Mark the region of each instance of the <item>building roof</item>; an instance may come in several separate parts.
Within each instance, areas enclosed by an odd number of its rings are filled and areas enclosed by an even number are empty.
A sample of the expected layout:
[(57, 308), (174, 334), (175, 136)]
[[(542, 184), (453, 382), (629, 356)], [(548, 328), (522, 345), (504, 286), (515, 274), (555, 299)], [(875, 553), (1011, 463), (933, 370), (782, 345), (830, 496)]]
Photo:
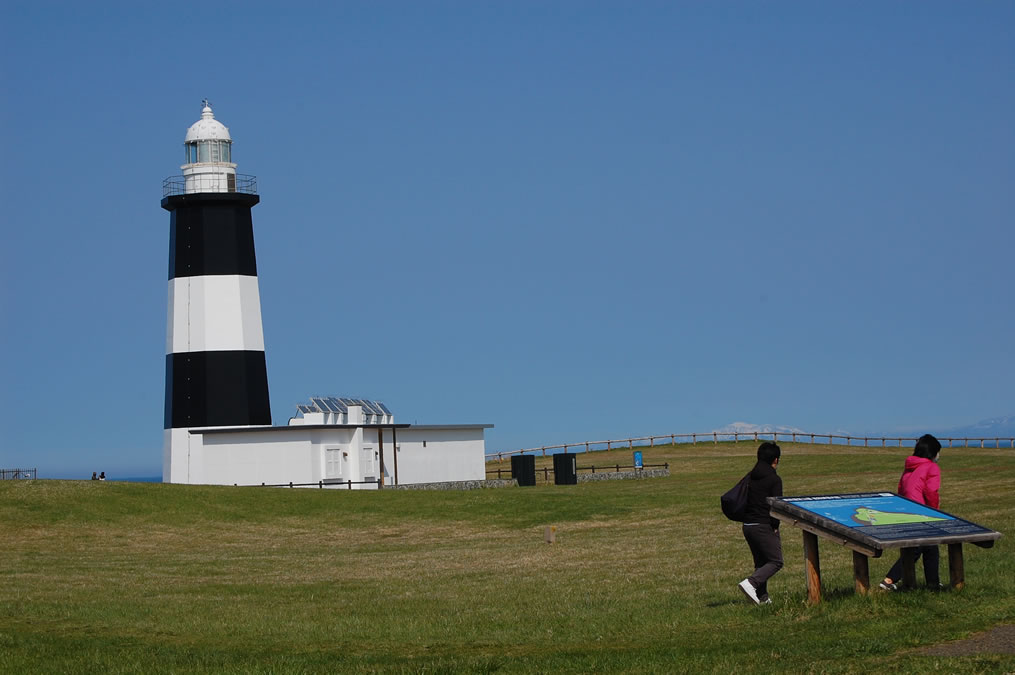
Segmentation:
[(345, 424), (323, 425), (252, 426), (242, 427), (223, 427), (191, 428), (186, 430), (192, 434), (216, 435), (223, 434), (244, 434), (253, 433), (258, 434), (288, 432), (301, 433), (308, 431), (330, 431), (340, 429), (376, 429), (421, 430), (464, 430), (493, 428), (494, 424), (471, 424), (421, 425), (401, 423), (397, 424)]

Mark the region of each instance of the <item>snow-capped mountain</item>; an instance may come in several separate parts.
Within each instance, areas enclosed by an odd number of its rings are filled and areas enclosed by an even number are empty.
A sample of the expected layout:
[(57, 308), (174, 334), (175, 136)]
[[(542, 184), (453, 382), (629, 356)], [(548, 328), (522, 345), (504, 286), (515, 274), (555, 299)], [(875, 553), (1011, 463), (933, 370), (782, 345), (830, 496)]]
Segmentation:
[(734, 422), (719, 429), (712, 430), (714, 433), (727, 434), (777, 433), (781, 434), (785, 433), (788, 434), (797, 433), (801, 434), (808, 433), (798, 428), (788, 426), (765, 424), (760, 425), (744, 422)]
[(940, 435), (947, 437), (969, 437), (984, 438), (1011, 437), (1015, 436), (1015, 415), (1010, 415), (986, 419), (970, 425), (940, 430)]
[(841, 430), (816, 429), (807, 431), (791, 426), (768, 424), (755, 424), (744, 422), (733, 422), (712, 432), (721, 434), (751, 434), (755, 433), (802, 434), (816, 433), (846, 436), (851, 435), (857, 437), (866, 436), (870, 437), (908, 435), (918, 436), (923, 433), (930, 433), (943, 438), (1008, 438), (1015, 437), (1015, 415), (1008, 415), (981, 420), (971, 425), (949, 428), (936, 428), (930, 427), (906, 431), (895, 430), (890, 433), (876, 432), (860, 432)]

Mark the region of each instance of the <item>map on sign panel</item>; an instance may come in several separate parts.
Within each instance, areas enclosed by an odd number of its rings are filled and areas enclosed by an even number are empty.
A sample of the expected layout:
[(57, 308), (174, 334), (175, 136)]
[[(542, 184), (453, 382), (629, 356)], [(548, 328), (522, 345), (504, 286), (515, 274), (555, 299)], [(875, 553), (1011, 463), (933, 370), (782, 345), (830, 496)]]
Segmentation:
[(991, 532), (991, 530), (961, 519), (892, 493), (877, 493), (829, 495), (806, 497), (785, 497), (781, 501), (879, 540), (888, 541), (924, 537), (940, 537)]

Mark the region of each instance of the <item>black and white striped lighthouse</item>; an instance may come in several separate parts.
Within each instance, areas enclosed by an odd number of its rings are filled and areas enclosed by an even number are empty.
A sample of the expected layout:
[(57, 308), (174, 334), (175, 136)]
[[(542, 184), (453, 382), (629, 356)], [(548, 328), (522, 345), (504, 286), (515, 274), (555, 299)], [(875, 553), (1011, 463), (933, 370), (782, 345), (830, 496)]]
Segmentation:
[(203, 468), (190, 466), (190, 428), (268, 426), (271, 420), (251, 211), (259, 201), (255, 177), (237, 174), (232, 159), (232, 141), (227, 127), (215, 119), (210, 105), (204, 100), (201, 118), (188, 129), (185, 140), (186, 158), (182, 174), (165, 180), (161, 206), (170, 212), (170, 233), (163, 470), (163, 482), (199, 482)]

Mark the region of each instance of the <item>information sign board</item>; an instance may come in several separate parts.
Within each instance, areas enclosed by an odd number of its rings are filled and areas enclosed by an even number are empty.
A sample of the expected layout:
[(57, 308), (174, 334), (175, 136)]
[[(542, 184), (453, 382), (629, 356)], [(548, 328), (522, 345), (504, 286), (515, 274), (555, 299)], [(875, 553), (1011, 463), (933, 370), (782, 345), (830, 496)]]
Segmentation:
[(1001, 533), (889, 492), (873, 492), (825, 495), (768, 497), (771, 515), (781, 521), (803, 530), (805, 565), (809, 603), (820, 603), (821, 591), (818, 537), (826, 538), (853, 550), (854, 577), (857, 591), (865, 594), (870, 589), (868, 557), (879, 557), (888, 548), (903, 548), (903, 586), (915, 586), (914, 547), (947, 544), (951, 586), (961, 588), (964, 584), (963, 543), (971, 543), (984, 548), (991, 548)]
[(969, 535), (997, 535), (994, 531), (892, 493), (871, 493), (786, 497), (779, 501), (833, 522), (888, 546), (895, 542), (929, 538), (945, 541), (954, 536), (959, 536), (970, 542)]

